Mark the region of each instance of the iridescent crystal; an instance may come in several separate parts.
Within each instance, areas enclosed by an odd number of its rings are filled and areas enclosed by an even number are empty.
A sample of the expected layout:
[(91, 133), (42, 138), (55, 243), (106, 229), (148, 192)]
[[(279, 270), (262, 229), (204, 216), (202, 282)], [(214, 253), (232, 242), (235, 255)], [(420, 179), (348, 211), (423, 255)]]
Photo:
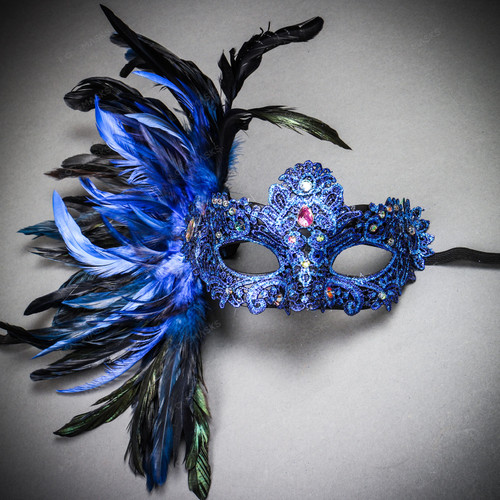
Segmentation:
[(300, 226), (306, 228), (312, 225), (314, 218), (312, 211), (310, 208), (304, 205), (300, 210), (298, 215), (297, 222)]
[(188, 243), (191, 239), (193, 235), (195, 227), (195, 220), (193, 217), (189, 222), (189, 223), (186, 230), (185, 238)]

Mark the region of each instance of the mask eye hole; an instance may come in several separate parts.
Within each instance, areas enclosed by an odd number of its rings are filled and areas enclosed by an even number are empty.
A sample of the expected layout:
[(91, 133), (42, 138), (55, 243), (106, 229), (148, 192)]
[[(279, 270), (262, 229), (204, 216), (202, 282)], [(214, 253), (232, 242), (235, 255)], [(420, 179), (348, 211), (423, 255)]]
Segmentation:
[(220, 250), (221, 258), (227, 267), (236, 272), (246, 274), (266, 274), (271, 273), (279, 269), (279, 262), (275, 254), (269, 249), (263, 245), (255, 242), (242, 241), (235, 255), (229, 258), (225, 256), (224, 248), (230, 245), (221, 246)]
[(355, 277), (372, 275), (384, 269), (389, 263), (394, 255), (391, 252), (380, 248), (368, 245), (357, 245), (346, 249), (338, 255), (332, 265), (332, 269), (337, 273), (347, 276), (355, 276)]

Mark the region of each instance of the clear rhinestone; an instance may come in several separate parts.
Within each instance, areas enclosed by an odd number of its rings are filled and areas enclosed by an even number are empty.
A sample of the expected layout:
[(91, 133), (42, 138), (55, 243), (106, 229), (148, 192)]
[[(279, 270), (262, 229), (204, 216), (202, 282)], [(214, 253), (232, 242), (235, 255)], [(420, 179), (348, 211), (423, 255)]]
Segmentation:
[(312, 189), (313, 185), (311, 181), (308, 179), (303, 179), (300, 183), (300, 187), (302, 190), (303, 191), (307, 193), (308, 192)]

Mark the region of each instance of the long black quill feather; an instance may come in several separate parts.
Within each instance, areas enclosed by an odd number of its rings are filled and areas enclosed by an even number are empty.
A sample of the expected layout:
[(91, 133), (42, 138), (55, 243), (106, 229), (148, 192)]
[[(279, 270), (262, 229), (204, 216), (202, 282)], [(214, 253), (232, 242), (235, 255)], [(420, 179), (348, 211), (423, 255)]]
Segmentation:
[[(192, 61), (184, 61), (160, 45), (134, 32), (109, 9), (101, 4), (102, 9), (119, 36), (113, 36), (112, 41), (120, 40), (120, 45), (129, 46), (137, 56), (134, 63), (141, 68), (154, 71), (158, 75), (166, 77), (175, 83), (182, 82), (192, 91), (198, 95), (200, 105), (210, 107), (218, 114), (222, 113), (222, 108), (219, 95), (212, 81), (202, 73)], [(183, 103), (178, 102), (188, 117), (190, 116), (190, 111)], [(131, 68), (130, 62), (126, 67), (128, 73)]]
[(259, 66), (261, 62), (263, 54), (281, 45), (297, 42), (304, 42), (312, 39), (320, 32), (323, 26), (323, 19), (319, 17), (315, 17), (304, 22), (294, 25), (282, 28), (274, 32), (267, 30), (255, 35), (249, 40), (243, 44), (235, 57), (235, 49), (231, 49), (230, 54), (230, 62), (228, 62), (226, 57), (223, 53), (218, 63), (222, 73), (221, 82), (221, 87), (226, 97), (226, 106), (230, 107), (234, 99), (238, 93), (247, 77), (255, 71)]
[(88, 111), (94, 109), (95, 97), (104, 98), (109, 97), (115, 100), (120, 100), (141, 97), (143, 96), (135, 89), (118, 80), (108, 77), (91, 77), (83, 80), (63, 97), (65, 102), (71, 109), (82, 111)]

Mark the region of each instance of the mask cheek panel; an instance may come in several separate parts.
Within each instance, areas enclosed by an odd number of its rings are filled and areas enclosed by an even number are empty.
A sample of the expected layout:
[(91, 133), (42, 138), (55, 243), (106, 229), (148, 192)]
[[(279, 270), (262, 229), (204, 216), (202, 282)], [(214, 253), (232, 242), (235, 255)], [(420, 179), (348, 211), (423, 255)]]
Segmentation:
[(256, 275), (266, 275), (275, 272), (280, 268), (280, 264), (274, 252), (261, 243), (250, 241), (244, 241), (239, 244), (238, 252), (232, 257), (226, 257), (229, 253), (227, 249), (229, 245), (220, 246), (219, 253), (223, 265), (231, 270), (241, 274)]
[[(213, 298), (218, 298), (222, 308), (227, 302), (235, 307), (246, 306), (252, 314), (262, 313), (269, 305), (279, 306), (285, 294), (286, 281), (282, 275), (284, 263), (283, 257), (273, 251), (266, 245), (255, 240), (229, 239), (215, 247), (213, 266), (207, 278), (211, 281), (204, 281)], [(238, 254), (234, 258), (224, 258), (226, 247), (239, 244)]]
[(353, 277), (372, 276), (382, 271), (390, 264), (394, 257), (393, 253), (376, 246), (360, 243), (344, 250), (337, 255), (333, 260), (331, 266), (332, 271), (340, 275)]

